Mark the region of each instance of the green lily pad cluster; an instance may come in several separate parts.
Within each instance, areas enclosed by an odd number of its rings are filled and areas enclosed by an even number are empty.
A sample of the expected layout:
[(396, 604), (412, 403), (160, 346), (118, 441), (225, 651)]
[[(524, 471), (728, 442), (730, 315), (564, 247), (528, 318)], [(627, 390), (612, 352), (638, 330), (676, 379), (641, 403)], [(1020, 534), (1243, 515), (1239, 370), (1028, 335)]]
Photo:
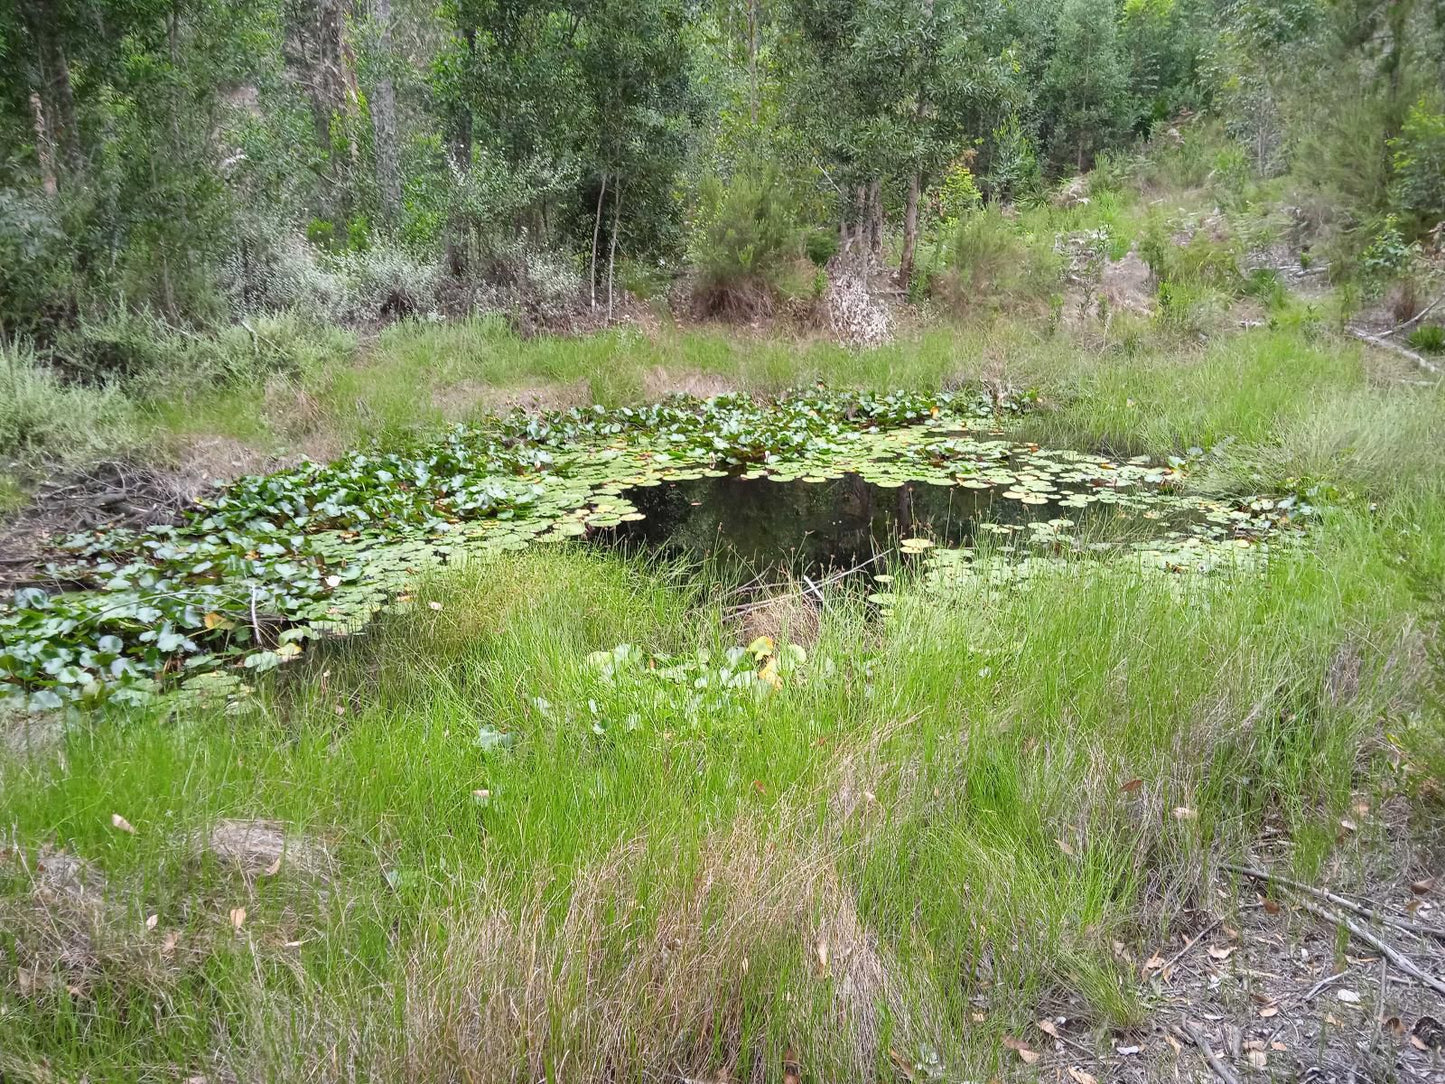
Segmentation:
[(587, 701), (587, 715), (592, 731), (599, 736), (648, 729), (673, 733), (704, 728), (715, 730), (719, 720), (728, 718), (755, 701), (785, 687), (803, 685), (810, 679), (830, 678), (837, 669), (830, 659), (810, 669), (806, 649), (794, 643), (778, 643), (764, 635), (746, 646), (736, 645), (719, 651), (703, 648), (680, 654), (651, 654), (631, 644), (620, 644), (610, 650), (595, 652), (586, 658), (602, 689)]
[[(854, 473), (883, 488), (915, 483), (965, 487), (991, 499), (980, 526), (1001, 531), (1004, 540), (1044, 550), (1072, 545), (1069, 529), (1081, 514), (1147, 521), (1153, 535), (1180, 547), (1250, 538), (1276, 528), (1299, 509), (1214, 505), (1179, 490), (1186, 463), (1112, 462), (1087, 454), (1009, 441), (1006, 426), (1022, 404), (993, 402), (977, 392), (867, 394), (814, 387), (761, 401), (737, 395), (700, 399), (681, 395), (647, 407), (512, 415), (396, 448), (357, 450), (329, 464), (311, 463), (229, 484), (175, 526), (84, 533), (59, 542), (49, 574), (66, 589), (25, 588), (0, 607), (0, 701), (42, 711), (77, 702), (138, 702), (177, 686), (196, 696), (241, 696), (253, 676), (303, 654), (311, 638), (356, 633), (379, 614), (406, 608), (417, 580), (437, 567), (604, 533), (643, 516), (630, 496), (644, 489), (706, 476), (817, 482)], [(923, 555), (929, 539), (907, 542), (905, 552)], [(941, 570), (949, 559), (938, 549), (929, 557)]]

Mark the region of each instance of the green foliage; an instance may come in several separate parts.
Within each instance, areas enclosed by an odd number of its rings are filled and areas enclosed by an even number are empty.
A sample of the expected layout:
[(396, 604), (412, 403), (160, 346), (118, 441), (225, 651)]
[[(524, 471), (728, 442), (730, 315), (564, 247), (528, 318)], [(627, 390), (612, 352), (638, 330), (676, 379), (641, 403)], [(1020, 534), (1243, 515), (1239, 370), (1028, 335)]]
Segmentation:
[(1390, 191), (1392, 203), (1402, 213), (1412, 215), (1420, 226), (1427, 228), (1445, 218), (1445, 113), (1437, 96), (1434, 100), (1422, 96), (1409, 110), (1398, 136), (1389, 141), (1393, 174)]
[(1427, 353), (1436, 354), (1445, 353), (1445, 326), (1437, 324), (1424, 324), (1412, 330), (1407, 338), (1410, 345), (1417, 350)]
[(992, 199), (1002, 202), (1020, 201), (1035, 195), (1041, 186), (1040, 170), (1033, 140), (1025, 130), (1017, 112), (1011, 112), (1003, 123), (992, 129), (990, 143), (987, 149), (987, 167), (984, 177), (984, 187)]
[(946, 242), (946, 268), (932, 277), (930, 292), (956, 314), (1003, 305), (1037, 306), (1045, 301), (1058, 286), (1060, 269), (1056, 253), (1028, 240), (995, 207), (965, 215)]
[(784, 274), (802, 254), (802, 237), (786, 185), (770, 167), (763, 166), (737, 172), (728, 181), (709, 180), (702, 183), (690, 233), (688, 258), (697, 273), (694, 301), (706, 315), (746, 318), (769, 311)]
[(1288, 294), (1278, 272), (1271, 268), (1254, 268), (1244, 278), (1241, 291), (1244, 295), (1255, 298), (1271, 309), (1279, 309), (1284, 307), (1288, 299)]
[(0, 458), (60, 462), (125, 454), (139, 445), (140, 418), (136, 406), (112, 382), (93, 387), (66, 382), (24, 345), (0, 345)]
[(941, 230), (947, 234), (953, 233), (964, 216), (982, 207), (983, 197), (967, 164), (959, 161), (949, 168), (940, 184), (937, 199), (937, 212)]
[[(1231, 237), (1215, 233), (1217, 227), (1206, 224), (1191, 228), (1185, 224), (1177, 223), (1169, 225), (1158, 215), (1151, 217), (1139, 245), (1140, 254), (1150, 266), (1156, 281), (1172, 283), (1176, 287), (1206, 287), (1213, 291), (1238, 292), (1243, 286), (1237, 246)], [(1182, 228), (1191, 233), (1189, 239), (1181, 243), (1172, 233)]]
[(1207, 337), (1218, 331), (1227, 316), (1228, 298), (1217, 288), (1198, 281), (1174, 282), (1166, 279), (1160, 282), (1158, 288), (1158, 319), (1161, 326), (1174, 333), (1199, 338)]
[(1401, 230), (1398, 217), (1392, 214), (1386, 216), (1374, 231), (1371, 239), (1360, 255), (1360, 270), (1367, 282), (1379, 284), (1395, 278), (1407, 271), (1414, 259), (1416, 248), (1406, 240)]
[(1115, 0), (1065, 0), (1060, 9), (1053, 58), (1046, 73), (1043, 97), (1052, 121), (1049, 143), (1053, 159), (1059, 163), (1069, 163), (1082, 172), (1098, 152), (1108, 147), (1127, 130), (1130, 119), (1128, 75), (1118, 41)]
[(75, 299), (71, 244), (54, 200), (0, 186), (0, 342), (20, 335), (45, 334), (74, 314)]

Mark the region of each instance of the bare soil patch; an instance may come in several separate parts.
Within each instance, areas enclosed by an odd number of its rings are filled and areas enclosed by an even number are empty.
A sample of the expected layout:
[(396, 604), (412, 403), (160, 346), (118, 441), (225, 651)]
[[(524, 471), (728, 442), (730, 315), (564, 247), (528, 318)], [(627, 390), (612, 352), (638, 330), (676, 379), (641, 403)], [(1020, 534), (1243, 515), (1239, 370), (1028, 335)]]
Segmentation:
[(124, 460), (110, 460), (61, 472), (39, 483), (29, 503), (0, 526), (0, 591), (44, 579), (43, 568), (56, 538), (77, 531), (142, 527), (174, 522), (183, 510), (192, 505), (209, 484), (197, 470), (176, 471)]
[(735, 382), (721, 375), (696, 369), (678, 370), (669, 370), (661, 366), (656, 366), (643, 377), (643, 395), (645, 400), (653, 401), (671, 394), (681, 393), (703, 398), (708, 398), (737, 391), (739, 387)]
[(591, 405), (593, 399), (589, 381), (583, 378), (568, 383), (544, 382), (504, 387), (469, 381), (438, 388), (432, 393), (432, 402), (448, 422), (463, 421), (480, 413), (499, 414), (518, 408), (531, 412), (562, 410)]

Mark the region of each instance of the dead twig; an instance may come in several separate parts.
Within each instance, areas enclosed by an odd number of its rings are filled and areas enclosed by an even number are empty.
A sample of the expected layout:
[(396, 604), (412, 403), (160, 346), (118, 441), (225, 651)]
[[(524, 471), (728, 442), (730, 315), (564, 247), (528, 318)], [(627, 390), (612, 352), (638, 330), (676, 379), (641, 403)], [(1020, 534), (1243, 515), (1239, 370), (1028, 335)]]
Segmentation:
[(1239, 1084), (1238, 1078), (1230, 1068), (1212, 1048), (1201, 1030), (1191, 1022), (1185, 1020), (1181, 1027), (1172, 1025), (1171, 1029), (1180, 1038), (1191, 1042), (1201, 1050), (1210, 1068), (1219, 1079), (1227, 1084)]
[(1215, 919), (1191, 939), (1187, 940), (1184, 946), (1159, 969), (1161, 976), (1181, 960), (1180, 959), (1206, 936), (1219, 926), (1222, 920)]
[(1258, 881), (1276, 884), (1296, 891), (1306, 893), (1353, 912), (1371, 920), (1422, 937), (1445, 941), (1445, 929), (1426, 925), (1388, 914), (1349, 898), (1290, 878), (1252, 867), (1223, 863), (1221, 867)]
[(1344, 970), (1328, 976), (1312, 986), (1300, 1000), (1302, 1003), (1310, 1001), (1316, 996), (1327, 986), (1335, 982), (1349, 974), (1347, 970)]
[(801, 598), (813, 593), (821, 602), (823, 598), (821, 588), (835, 584), (874, 563), (891, 551), (883, 551), (849, 569), (831, 574), (816, 583), (805, 576), (804, 580), (807, 586), (801, 589), (794, 589), (780, 595), (771, 595), (758, 602), (742, 604), (732, 608), (728, 611), (732, 616), (739, 617), (775, 605), (778, 599), (796, 596)]
[(1391, 330), (1392, 335), (1407, 328), (1421, 320), (1445, 300), (1445, 294), (1442, 294), (1412, 317), (1399, 323)]

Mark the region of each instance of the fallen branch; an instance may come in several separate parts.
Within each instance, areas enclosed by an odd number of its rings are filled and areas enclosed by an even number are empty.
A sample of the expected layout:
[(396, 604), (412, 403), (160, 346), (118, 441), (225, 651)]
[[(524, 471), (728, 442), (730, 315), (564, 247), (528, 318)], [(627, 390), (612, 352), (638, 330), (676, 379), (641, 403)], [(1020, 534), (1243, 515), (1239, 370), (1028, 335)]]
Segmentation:
[(1239, 1084), (1238, 1078), (1230, 1068), (1212, 1048), (1201, 1030), (1191, 1022), (1185, 1021), (1181, 1026), (1171, 1028), (1179, 1037), (1191, 1042), (1201, 1050), (1210, 1068), (1219, 1079), (1227, 1084)]
[(1345, 329), (1353, 336), (1369, 344), (1379, 348), (1389, 350), (1408, 358), (1424, 371), (1434, 375), (1440, 375), (1441, 371), (1440, 367), (1426, 359), (1423, 355), (1388, 340), (1353, 327)]
[(1330, 975), (1313, 985), (1300, 1000), (1301, 1003), (1310, 1001), (1317, 995), (1327, 986), (1342, 978), (1348, 974), (1348, 971), (1341, 971), (1334, 974)]
[[(805, 587), (800, 589), (795, 587), (782, 594), (771, 595), (757, 602), (743, 604), (730, 608), (729, 613), (737, 618), (775, 604), (779, 599), (793, 597), (805, 597), (812, 593), (822, 602), (821, 588), (830, 586), (865, 568), (887, 555), (890, 551), (883, 551), (849, 569), (831, 574), (820, 581), (815, 582), (804, 575)], [(768, 585), (764, 585), (758, 590), (766, 590)]]
[(1445, 300), (1445, 294), (1442, 294), (1412, 317), (1399, 323), (1393, 328), (1391, 334), (1396, 333), (1416, 323), (1422, 319)]
[(1445, 941), (1445, 929), (1427, 925), (1384, 913), (1354, 900), (1314, 886), (1260, 869), (1223, 862), (1222, 867), (1255, 880), (1276, 884), (1317, 897), (1379, 923), (1420, 936)]
[(1305, 899), (1297, 899), (1296, 904), (1317, 916), (1343, 926), (1360, 941), (1376, 949), (1400, 970), (1418, 979), (1437, 993), (1445, 997), (1445, 982), (1427, 973), (1401, 952), (1345, 915), (1335, 912)]

